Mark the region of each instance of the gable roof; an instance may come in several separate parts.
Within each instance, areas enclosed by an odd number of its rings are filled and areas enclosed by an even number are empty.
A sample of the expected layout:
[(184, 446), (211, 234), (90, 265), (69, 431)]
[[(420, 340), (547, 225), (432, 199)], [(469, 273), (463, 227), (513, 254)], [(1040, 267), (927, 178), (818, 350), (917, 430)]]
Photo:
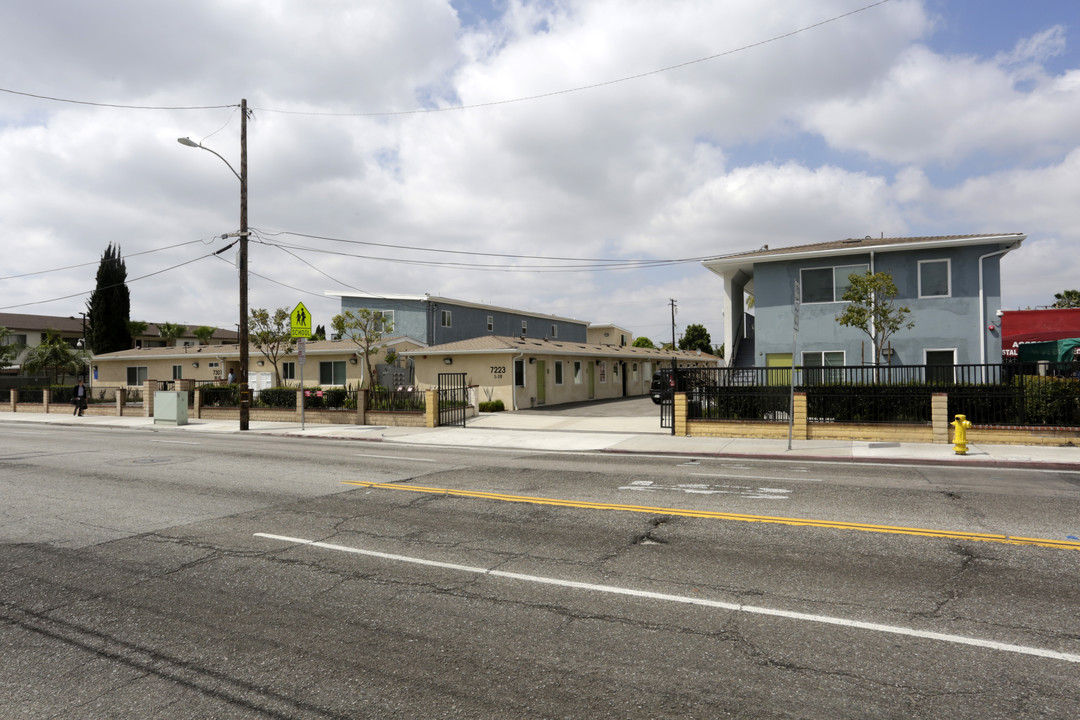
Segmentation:
[(916, 249), (935, 249), (987, 244), (1013, 245), (1018, 246), (1027, 236), (1022, 233), (1004, 233), (917, 237), (881, 238), (856, 238), (771, 249), (767, 247), (754, 251), (716, 257), (701, 262), (706, 268), (718, 274), (725, 271), (741, 269), (750, 271), (755, 263), (774, 262), (854, 254), (864, 252), (895, 252)]
[(669, 360), (673, 357), (684, 360), (695, 360), (718, 363), (720, 359), (711, 354), (680, 350), (674, 352), (653, 348), (608, 345), (568, 341), (499, 336), (483, 336), (402, 353), (406, 356), (431, 355), (499, 354), (561, 355), (606, 357), (645, 360)]

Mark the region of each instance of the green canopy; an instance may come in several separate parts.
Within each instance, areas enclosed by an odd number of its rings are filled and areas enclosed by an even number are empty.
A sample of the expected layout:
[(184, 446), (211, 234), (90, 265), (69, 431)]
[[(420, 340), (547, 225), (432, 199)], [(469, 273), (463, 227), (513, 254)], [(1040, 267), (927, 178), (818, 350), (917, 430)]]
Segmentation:
[(1018, 359), (1023, 362), (1030, 361), (1069, 362), (1075, 358), (1076, 348), (1080, 347), (1080, 338), (1072, 338), (1049, 341), (1020, 343), (1018, 347)]

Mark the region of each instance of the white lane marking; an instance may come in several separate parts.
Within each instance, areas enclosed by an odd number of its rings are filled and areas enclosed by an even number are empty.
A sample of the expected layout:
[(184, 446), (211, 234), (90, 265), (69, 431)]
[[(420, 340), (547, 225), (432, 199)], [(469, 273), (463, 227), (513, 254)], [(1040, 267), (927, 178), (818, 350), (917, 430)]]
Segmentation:
[(771, 477), (765, 476), (756, 476), (748, 475), (744, 476), (734, 475), (729, 475), (717, 473), (688, 473), (693, 477), (711, 477), (729, 479), (752, 480), (764, 480), (783, 481), (794, 480), (808, 482), (823, 482), (823, 479), (803, 478)]
[(522, 574), (405, 556), (292, 537), (256, 532), (254, 537), (259, 537), (395, 561), (536, 583), (620, 595), (702, 606), (751, 614), (812, 622), (932, 640), (1076, 663), (1080, 663), (1080, 654), (1068, 653), (983, 639), (829, 616), (805, 613), (640, 590), (615, 586), (579, 582), (541, 576)]
[(155, 443), (170, 444), (200, 445), (201, 443), (194, 441), (185, 441), (163, 440), (150, 440), (149, 442)]
[(439, 462), (434, 459), (421, 458), (402, 456), (393, 456), (370, 454), (353, 454), (357, 457), (363, 457), (379, 459), (399, 460), (421, 462)]

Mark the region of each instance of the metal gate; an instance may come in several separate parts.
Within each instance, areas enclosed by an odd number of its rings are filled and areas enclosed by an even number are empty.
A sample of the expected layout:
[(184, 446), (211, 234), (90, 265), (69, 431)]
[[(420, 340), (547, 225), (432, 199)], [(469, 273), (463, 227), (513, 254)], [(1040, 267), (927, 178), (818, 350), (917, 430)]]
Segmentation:
[(658, 375), (660, 379), (661, 392), (660, 413), (661, 428), (670, 429), (673, 436), (675, 432), (674, 421), (674, 394), (677, 376), (674, 360), (671, 368), (658, 368)]
[(467, 394), (466, 373), (438, 373), (438, 390), (439, 426), (456, 426), (465, 427), (466, 423)]

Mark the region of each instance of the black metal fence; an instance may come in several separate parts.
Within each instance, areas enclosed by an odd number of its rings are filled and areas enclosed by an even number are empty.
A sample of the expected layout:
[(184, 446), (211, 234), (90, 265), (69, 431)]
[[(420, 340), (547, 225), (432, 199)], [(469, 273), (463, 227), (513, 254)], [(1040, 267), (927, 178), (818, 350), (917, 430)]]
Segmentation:
[(934, 393), (948, 394), (948, 417), (963, 413), (974, 424), (1080, 427), (1080, 362), (1052, 363), (1010, 363), (995, 365), (970, 364), (960, 365), (809, 367), (787, 368), (680, 368), (677, 384), (688, 396), (688, 420), (718, 420), (787, 421), (793, 372), (796, 392), (806, 393), (808, 422), (931, 423), (931, 398)]
[(390, 390), (383, 388), (368, 391), (366, 399), (366, 410), (384, 412), (421, 412), (426, 409), (425, 392), (421, 390)]

